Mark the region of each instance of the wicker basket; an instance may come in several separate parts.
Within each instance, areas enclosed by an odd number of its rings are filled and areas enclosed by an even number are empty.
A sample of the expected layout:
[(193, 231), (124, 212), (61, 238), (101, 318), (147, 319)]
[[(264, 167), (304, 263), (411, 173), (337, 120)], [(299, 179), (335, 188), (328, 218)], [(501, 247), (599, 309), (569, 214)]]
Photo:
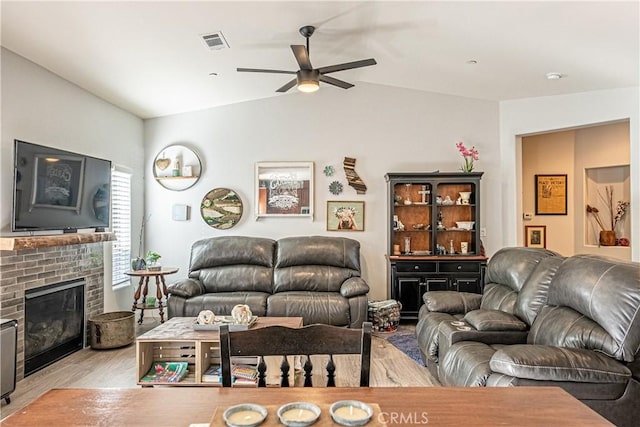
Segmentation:
[(134, 313), (129, 311), (103, 313), (89, 319), (90, 337), (90, 346), (94, 349), (108, 349), (126, 346), (134, 342), (135, 336), (135, 328)]
[(400, 321), (400, 313), (402, 306), (400, 302), (393, 300), (386, 300), (382, 301), (368, 301), (368, 319), (372, 322), (374, 331), (392, 332), (396, 330)]

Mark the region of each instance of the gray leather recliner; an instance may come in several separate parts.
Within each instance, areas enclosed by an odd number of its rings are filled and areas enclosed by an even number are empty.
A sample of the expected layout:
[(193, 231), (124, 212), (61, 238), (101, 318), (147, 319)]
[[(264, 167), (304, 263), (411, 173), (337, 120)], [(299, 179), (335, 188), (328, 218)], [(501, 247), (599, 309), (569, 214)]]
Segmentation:
[[(442, 354), (440, 339), (440, 327), (448, 328), (447, 341), (461, 339), (464, 335), (473, 334), (474, 340), (496, 343), (517, 343), (526, 341), (528, 325), (532, 324), (531, 311), (541, 307), (546, 301), (546, 288), (559, 263), (564, 259), (555, 252), (544, 249), (516, 247), (508, 247), (500, 250), (491, 257), (488, 264), (483, 295), (448, 291), (426, 292), (423, 297), (424, 303), (419, 312), (419, 320), (416, 327), (416, 334), (423, 361), (433, 375), (437, 377), (438, 361)], [(473, 331), (463, 331), (458, 322), (464, 323), (464, 329), (469, 326), (469, 321), (483, 326), (479, 329), (474, 327)]]
[(240, 236), (223, 236), (197, 241), (192, 246), (188, 278), (168, 286), (168, 317), (196, 317), (201, 310), (211, 310), (218, 315), (229, 315), (236, 304), (247, 304), (256, 316), (303, 317), (304, 324), (321, 323), (332, 325), (359, 328), (367, 318), (367, 294), (370, 288), (360, 276), (360, 244), (356, 240), (339, 237), (312, 236), (283, 238), (277, 241), (264, 238)]
[(640, 324), (640, 264), (590, 255), (578, 255), (566, 259), (559, 267), (550, 284), (547, 303), (533, 321), (526, 343), (513, 345), (494, 344), (465, 340), (454, 342), (440, 360), (439, 379), (444, 385), (459, 386), (559, 386), (617, 425), (636, 425), (640, 415)]

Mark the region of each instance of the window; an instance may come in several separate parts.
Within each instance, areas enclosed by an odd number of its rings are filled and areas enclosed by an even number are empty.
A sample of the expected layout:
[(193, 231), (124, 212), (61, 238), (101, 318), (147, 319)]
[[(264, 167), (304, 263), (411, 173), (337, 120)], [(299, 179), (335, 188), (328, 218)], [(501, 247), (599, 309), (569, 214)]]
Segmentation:
[(111, 208), (112, 221), (111, 222), (112, 230), (115, 235), (117, 240), (113, 243), (112, 250), (112, 281), (114, 286), (129, 282), (129, 277), (124, 273), (130, 270), (131, 254), (131, 174), (113, 169), (111, 186), (112, 184), (111, 195), (112, 199)]

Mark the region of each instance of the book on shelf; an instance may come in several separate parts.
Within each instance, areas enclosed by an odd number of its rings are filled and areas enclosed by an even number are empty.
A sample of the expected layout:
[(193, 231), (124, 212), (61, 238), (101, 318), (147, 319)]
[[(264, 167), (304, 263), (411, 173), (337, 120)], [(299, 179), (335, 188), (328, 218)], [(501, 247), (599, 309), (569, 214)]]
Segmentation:
[(178, 382), (184, 378), (188, 371), (188, 362), (153, 362), (148, 372), (141, 378), (140, 382)]
[(232, 372), (233, 383), (237, 385), (246, 384), (256, 384), (258, 375), (257, 366), (253, 365), (232, 365)]
[(221, 373), (221, 369), (220, 365), (210, 365), (208, 369), (203, 373), (202, 378), (202, 382), (207, 382), (214, 383), (221, 382), (222, 375)]

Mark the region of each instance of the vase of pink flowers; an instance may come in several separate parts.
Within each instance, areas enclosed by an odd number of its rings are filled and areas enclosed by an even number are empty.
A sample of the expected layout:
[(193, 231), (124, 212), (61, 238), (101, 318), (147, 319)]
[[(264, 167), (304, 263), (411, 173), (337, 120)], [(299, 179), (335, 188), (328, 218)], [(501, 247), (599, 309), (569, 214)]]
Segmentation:
[(469, 149), (465, 147), (463, 142), (459, 141), (456, 146), (463, 157), (464, 161), (463, 165), (460, 168), (461, 171), (467, 173), (472, 172), (474, 168), (474, 161), (479, 160), (478, 151), (474, 146)]

